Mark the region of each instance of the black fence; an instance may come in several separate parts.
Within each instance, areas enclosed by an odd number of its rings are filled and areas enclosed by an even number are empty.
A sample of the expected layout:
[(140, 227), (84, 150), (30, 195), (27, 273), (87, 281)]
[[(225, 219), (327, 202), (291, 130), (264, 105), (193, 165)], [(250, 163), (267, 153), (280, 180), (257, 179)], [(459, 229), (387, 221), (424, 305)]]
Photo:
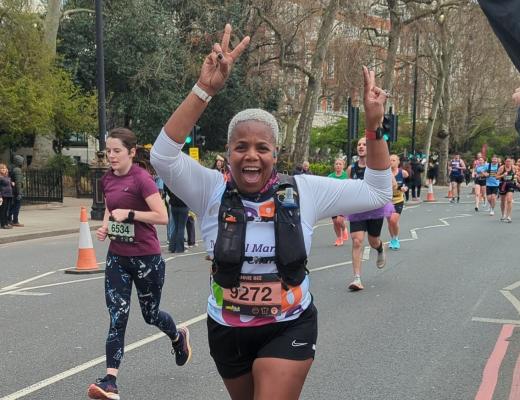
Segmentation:
[(92, 170), (90, 169), (88, 164), (78, 164), (75, 179), (75, 189), (77, 198), (93, 198), (93, 188), (92, 184), (93, 180)]
[(29, 170), (25, 171), (25, 182), (23, 202), (28, 203), (63, 202), (63, 173), (58, 170), (47, 169), (45, 170)]

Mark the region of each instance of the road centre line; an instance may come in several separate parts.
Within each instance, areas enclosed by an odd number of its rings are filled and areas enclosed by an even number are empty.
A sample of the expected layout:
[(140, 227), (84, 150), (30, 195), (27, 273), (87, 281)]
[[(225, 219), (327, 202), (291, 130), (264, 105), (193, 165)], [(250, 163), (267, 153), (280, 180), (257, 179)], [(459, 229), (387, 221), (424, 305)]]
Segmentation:
[[(62, 380), (102, 363), (106, 361), (106, 355), (103, 355), (80, 365), (46, 379), (13, 393), (3, 397), (0, 400), (15, 400), (25, 396)], [(161, 332), (135, 342), (124, 347), (125, 353), (138, 348), (155, 341), (166, 335), (162, 332)], [(207, 314), (205, 313), (177, 325), (182, 326), (189, 326), (206, 319)]]
[(49, 284), (31, 287), (25, 288), (21, 288), (5, 292), (0, 293), (0, 296), (11, 294), (15, 294), (18, 292), (37, 289), (57, 286), (70, 284), (87, 281), (100, 279), (104, 279), (104, 276), (99, 276), (95, 277), (68, 281)]
[(25, 283), (27, 283), (49, 275), (53, 274), (58, 271), (51, 271), (33, 277), (11, 285), (1, 288), (0, 291), (5, 291), (13, 289)]

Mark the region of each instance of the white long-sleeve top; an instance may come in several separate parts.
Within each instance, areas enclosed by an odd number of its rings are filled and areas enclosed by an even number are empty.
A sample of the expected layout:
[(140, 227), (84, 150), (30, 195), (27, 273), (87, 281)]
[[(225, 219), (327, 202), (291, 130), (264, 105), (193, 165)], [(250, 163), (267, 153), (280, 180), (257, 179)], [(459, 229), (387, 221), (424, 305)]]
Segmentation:
[[(218, 214), (222, 196), (226, 187), (223, 176), (219, 171), (206, 168), (182, 152), (183, 145), (171, 140), (163, 130), (155, 142), (151, 152), (151, 162), (156, 171), (173, 193), (180, 198), (198, 215), (203, 241), (208, 253), (212, 254), (218, 231)], [(340, 215), (347, 215), (382, 207), (392, 199), (392, 181), (390, 169), (378, 171), (366, 168), (364, 180), (339, 180), (309, 175), (297, 175), (295, 178), (300, 199), (300, 208), (301, 222), (307, 254), (310, 253), (313, 228), (316, 222), (324, 218)], [(307, 276), (300, 286), (282, 290), (282, 313), (272, 317), (257, 317), (234, 312), (223, 306), (224, 289), (211, 279), (208, 303), (208, 315), (221, 324), (231, 326), (253, 326), (296, 319), (313, 302), (309, 289), (309, 277)], [(249, 216), (254, 218), (247, 225), (245, 251), (246, 257), (274, 257), (275, 253), (274, 223), (254, 219), (262, 208), (274, 206), (274, 201), (270, 199), (259, 203), (243, 200), (244, 207)], [(274, 263), (264, 264), (244, 262), (241, 273), (255, 275), (274, 274), (278, 271)]]

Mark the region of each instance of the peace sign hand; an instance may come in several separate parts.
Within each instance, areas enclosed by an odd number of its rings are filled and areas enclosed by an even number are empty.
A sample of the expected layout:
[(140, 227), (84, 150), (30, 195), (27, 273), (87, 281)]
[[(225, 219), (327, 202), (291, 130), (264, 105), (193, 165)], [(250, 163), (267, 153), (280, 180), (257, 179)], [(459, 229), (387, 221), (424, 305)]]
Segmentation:
[(197, 84), (211, 96), (215, 95), (224, 85), (229, 76), (234, 63), (247, 47), (250, 41), (250, 36), (244, 37), (240, 43), (231, 52), (229, 45), (232, 29), (230, 24), (226, 24), (221, 43), (215, 43), (210, 54), (205, 58)]
[(388, 94), (383, 90), (375, 85), (375, 74), (373, 70), (369, 71), (367, 67), (363, 65), (364, 87), (364, 102), (366, 125), (366, 129), (374, 131), (380, 126), (384, 116), (384, 105), (388, 96)]

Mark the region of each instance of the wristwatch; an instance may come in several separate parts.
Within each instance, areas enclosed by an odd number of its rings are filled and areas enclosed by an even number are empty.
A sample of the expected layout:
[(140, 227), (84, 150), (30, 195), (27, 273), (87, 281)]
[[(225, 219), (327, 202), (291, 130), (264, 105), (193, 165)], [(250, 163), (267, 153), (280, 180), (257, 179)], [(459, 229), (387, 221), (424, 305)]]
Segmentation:
[(207, 103), (212, 99), (212, 96), (211, 96), (199, 86), (196, 84), (195, 84), (192, 89), (192, 92), (203, 101)]
[(379, 140), (383, 138), (384, 134), (383, 129), (380, 127), (378, 127), (375, 131), (366, 129), (365, 131), (365, 135), (367, 140)]
[(127, 221), (128, 219), (128, 222), (132, 223), (134, 222), (135, 212), (134, 210), (130, 210), (128, 214)]

